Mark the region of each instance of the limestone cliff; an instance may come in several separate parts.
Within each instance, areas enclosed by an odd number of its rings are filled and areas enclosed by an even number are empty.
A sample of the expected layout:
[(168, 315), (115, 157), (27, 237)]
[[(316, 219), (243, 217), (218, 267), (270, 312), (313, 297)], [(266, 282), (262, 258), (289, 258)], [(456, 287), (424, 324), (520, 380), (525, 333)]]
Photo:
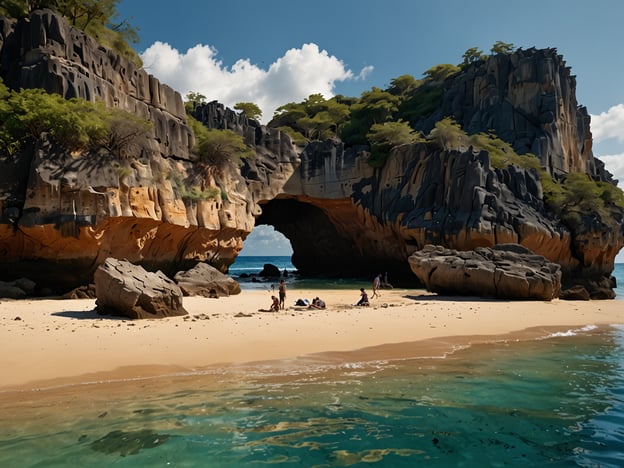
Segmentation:
[[(123, 258), (152, 270), (160, 269), (170, 275), (204, 260), (224, 272), (234, 260), (260, 212), (257, 201), (271, 198), (281, 189), (280, 178), (266, 175), (276, 171), (284, 181), (293, 170), (297, 155), (289, 138), (245, 120), (239, 123), (249, 129), (247, 142), (259, 155), (246, 166), (254, 180), (248, 183), (236, 164), (228, 164), (207, 175), (190, 150), (194, 139), (186, 121), (184, 106), (179, 94), (113, 52), (103, 48), (83, 33), (68, 26), (64, 19), (47, 9), (32, 14), (28, 20), (17, 22), (0, 17), (0, 67), (2, 80), (12, 88), (41, 87), (69, 98), (75, 96), (131, 111), (155, 123), (150, 145), (135, 157), (122, 160), (108, 153), (71, 154), (43, 135), (40, 140), (15, 155), (0, 156), (0, 280), (27, 277), (36, 281), (39, 286), (61, 290), (92, 282), (95, 269), (108, 257)], [(217, 188), (222, 194), (216, 200), (193, 196), (193, 188)], [(258, 148), (267, 140), (281, 147), (280, 151), (269, 144), (269, 150)]]
[[(157, 268), (170, 275), (204, 261), (225, 272), (255, 224), (272, 224), (293, 243), (293, 263), (304, 274), (370, 275), (388, 271), (391, 281), (401, 278), (416, 282), (406, 258), (429, 243), (463, 251), (503, 243), (518, 243), (562, 266), (563, 284), (581, 283), (596, 297), (612, 297), (610, 279), (614, 257), (623, 245), (622, 210), (614, 210), (619, 229), (611, 229), (599, 218), (588, 218), (572, 230), (544, 206), (542, 186), (536, 172), (517, 168), (493, 169), (485, 151), (443, 151), (421, 143), (394, 148), (382, 169), (369, 166), (367, 147), (346, 147), (339, 139), (312, 143), (299, 150), (285, 134), (248, 119), (215, 102), (196, 107), (193, 115), (209, 128), (230, 129), (240, 134), (257, 155), (240, 166), (232, 163), (207, 171), (191, 151), (194, 139), (186, 121), (181, 97), (167, 86), (70, 27), (51, 11), (43, 10), (20, 22), (0, 19), (0, 76), (10, 87), (41, 87), (68, 97), (77, 96), (129, 110), (155, 123), (150, 145), (135, 157), (122, 160), (106, 153), (71, 154), (45, 135), (15, 156), (0, 156), (0, 280), (27, 276), (42, 285), (61, 289), (92, 282), (94, 270), (108, 257), (124, 258), (154, 272)], [(452, 115), (470, 132), (493, 129), (519, 152), (534, 152), (554, 177), (581, 170), (597, 180), (611, 181), (611, 177), (592, 155), (588, 113), (576, 103), (574, 78), (554, 49), (519, 51), (509, 56), (494, 56), (445, 82), (439, 108), (413, 125), (425, 131), (442, 117)], [(193, 189), (218, 188), (222, 196), (208, 200), (193, 195)]]

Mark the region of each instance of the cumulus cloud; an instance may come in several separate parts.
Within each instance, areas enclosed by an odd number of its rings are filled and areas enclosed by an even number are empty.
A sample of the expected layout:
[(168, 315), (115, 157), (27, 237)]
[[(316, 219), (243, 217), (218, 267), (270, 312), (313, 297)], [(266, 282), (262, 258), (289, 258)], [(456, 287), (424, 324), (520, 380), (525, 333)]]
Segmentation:
[(619, 181), (618, 185), (620, 188), (624, 188), (624, 153), (620, 154), (599, 156), (596, 156), (604, 162), (606, 169)]
[(252, 102), (258, 105), (263, 112), (262, 120), (266, 123), (271, 119), (276, 108), (290, 102), (300, 102), (311, 94), (320, 93), (326, 98), (333, 97), (335, 84), (342, 81), (356, 79), (364, 79), (373, 69), (372, 65), (365, 67), (356, 75), (339, 59), (312, 43), (305, 44), (300, 48), (293, 48), (287, 51), (266, 69), (262, 69), (247, 59), (240, 59), (230, 67), (224, 65), (218, 57), (218, 52), (214, 47), (199, 44), (182, 53), (164, 42), (156, 42), (141, 54), (145, 69), (150, 73), (185, 96), (190, 92), (197, 92), (205, 96), (208, 101), (216, 100), (231, 108), (238, 102)]
[(591, 129), (594, 141), (598, 142), (613, 138), (622, 143), (624, 143), (624, 104), (618, 104), (608, 109), (608, 111), (595, 115), (591, 115)]
[(264, 225), (256, 226), (244, 242), (243, 250), (240, 253), (240, 255), (292, 255), (293, 250), (289, 240), (284, 235), (277, 231), (272, 226)]

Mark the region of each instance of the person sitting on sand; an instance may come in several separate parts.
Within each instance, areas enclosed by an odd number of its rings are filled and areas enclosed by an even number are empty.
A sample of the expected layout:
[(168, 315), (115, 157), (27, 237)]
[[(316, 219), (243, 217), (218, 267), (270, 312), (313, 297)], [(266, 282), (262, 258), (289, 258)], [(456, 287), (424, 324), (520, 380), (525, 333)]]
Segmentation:
[(272, 302), (271, 306), (270, 307), (270, 311), (276, 312), (279, 311), (280, 307), (279, 299), (275, 296), (271, 296)]
[(324, 309), (326, 306), (325, 302), (318, 297), (315, 297), (312, 302), (309, 306), (309, 308), (322, 309)]
[(369, 306), (369, 302), (367, 293), (365, 292), (364, 288), (361, 288), (360, 291), (361, 291), (361, 295), (360, 299), (356, 304), (356, 306)]

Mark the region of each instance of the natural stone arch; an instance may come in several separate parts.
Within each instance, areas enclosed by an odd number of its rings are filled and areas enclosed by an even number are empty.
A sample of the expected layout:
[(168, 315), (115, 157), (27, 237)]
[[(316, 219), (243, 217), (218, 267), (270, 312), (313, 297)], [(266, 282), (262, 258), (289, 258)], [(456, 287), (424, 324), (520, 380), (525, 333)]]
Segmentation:
[[(386, 258), (378, 258), (374, 252), (366, 252), (349, 236), (344, 234), (344, 226), (338, 227), (324, 209), (310, 202), (291, 197), (281, 196), (261, 204), (262, 213), (256, 220), (256, 225), (266, 224), (272, 226), (289, 240), (293, 250), (292, 263), (302, 275), (321, 276), (367, 277), (380, 272), (388, 272), (395, 277), (414, 276), (408, 271), (409, 265), (391, 261)], [(352, 224), (354, 230), (362, 228)]]

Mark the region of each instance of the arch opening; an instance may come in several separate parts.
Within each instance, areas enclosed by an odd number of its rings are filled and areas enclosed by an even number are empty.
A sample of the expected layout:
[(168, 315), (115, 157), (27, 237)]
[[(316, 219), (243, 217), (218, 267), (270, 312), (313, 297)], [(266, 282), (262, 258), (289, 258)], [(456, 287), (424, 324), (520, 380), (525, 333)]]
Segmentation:
[[(333, 209), (332, 216), (340, 212), (340, 207), (321, 208), (310, 203), (300, 201), (294, 198), (282, 198), (278, 197), (261, 205), (262, 213), (256, 220), (256, 225), (271, 225), (289, 240), (293, 250), (291, 261), (301, 276), (320, 277), (334, 277), (367, 278), (379, 273), (390, 272), (397, 277), (401, 277), (408, 273), (409, 267), (406, 258), (404, 264), (400, 264), (394, 260), (382, 257), (370, 249), (365, 251), (355, 240), (344, 233), (344, 225), (340, 230), (324, 209)], [(363, 228), (352, 224), (352, 233), (361, 233)]]

